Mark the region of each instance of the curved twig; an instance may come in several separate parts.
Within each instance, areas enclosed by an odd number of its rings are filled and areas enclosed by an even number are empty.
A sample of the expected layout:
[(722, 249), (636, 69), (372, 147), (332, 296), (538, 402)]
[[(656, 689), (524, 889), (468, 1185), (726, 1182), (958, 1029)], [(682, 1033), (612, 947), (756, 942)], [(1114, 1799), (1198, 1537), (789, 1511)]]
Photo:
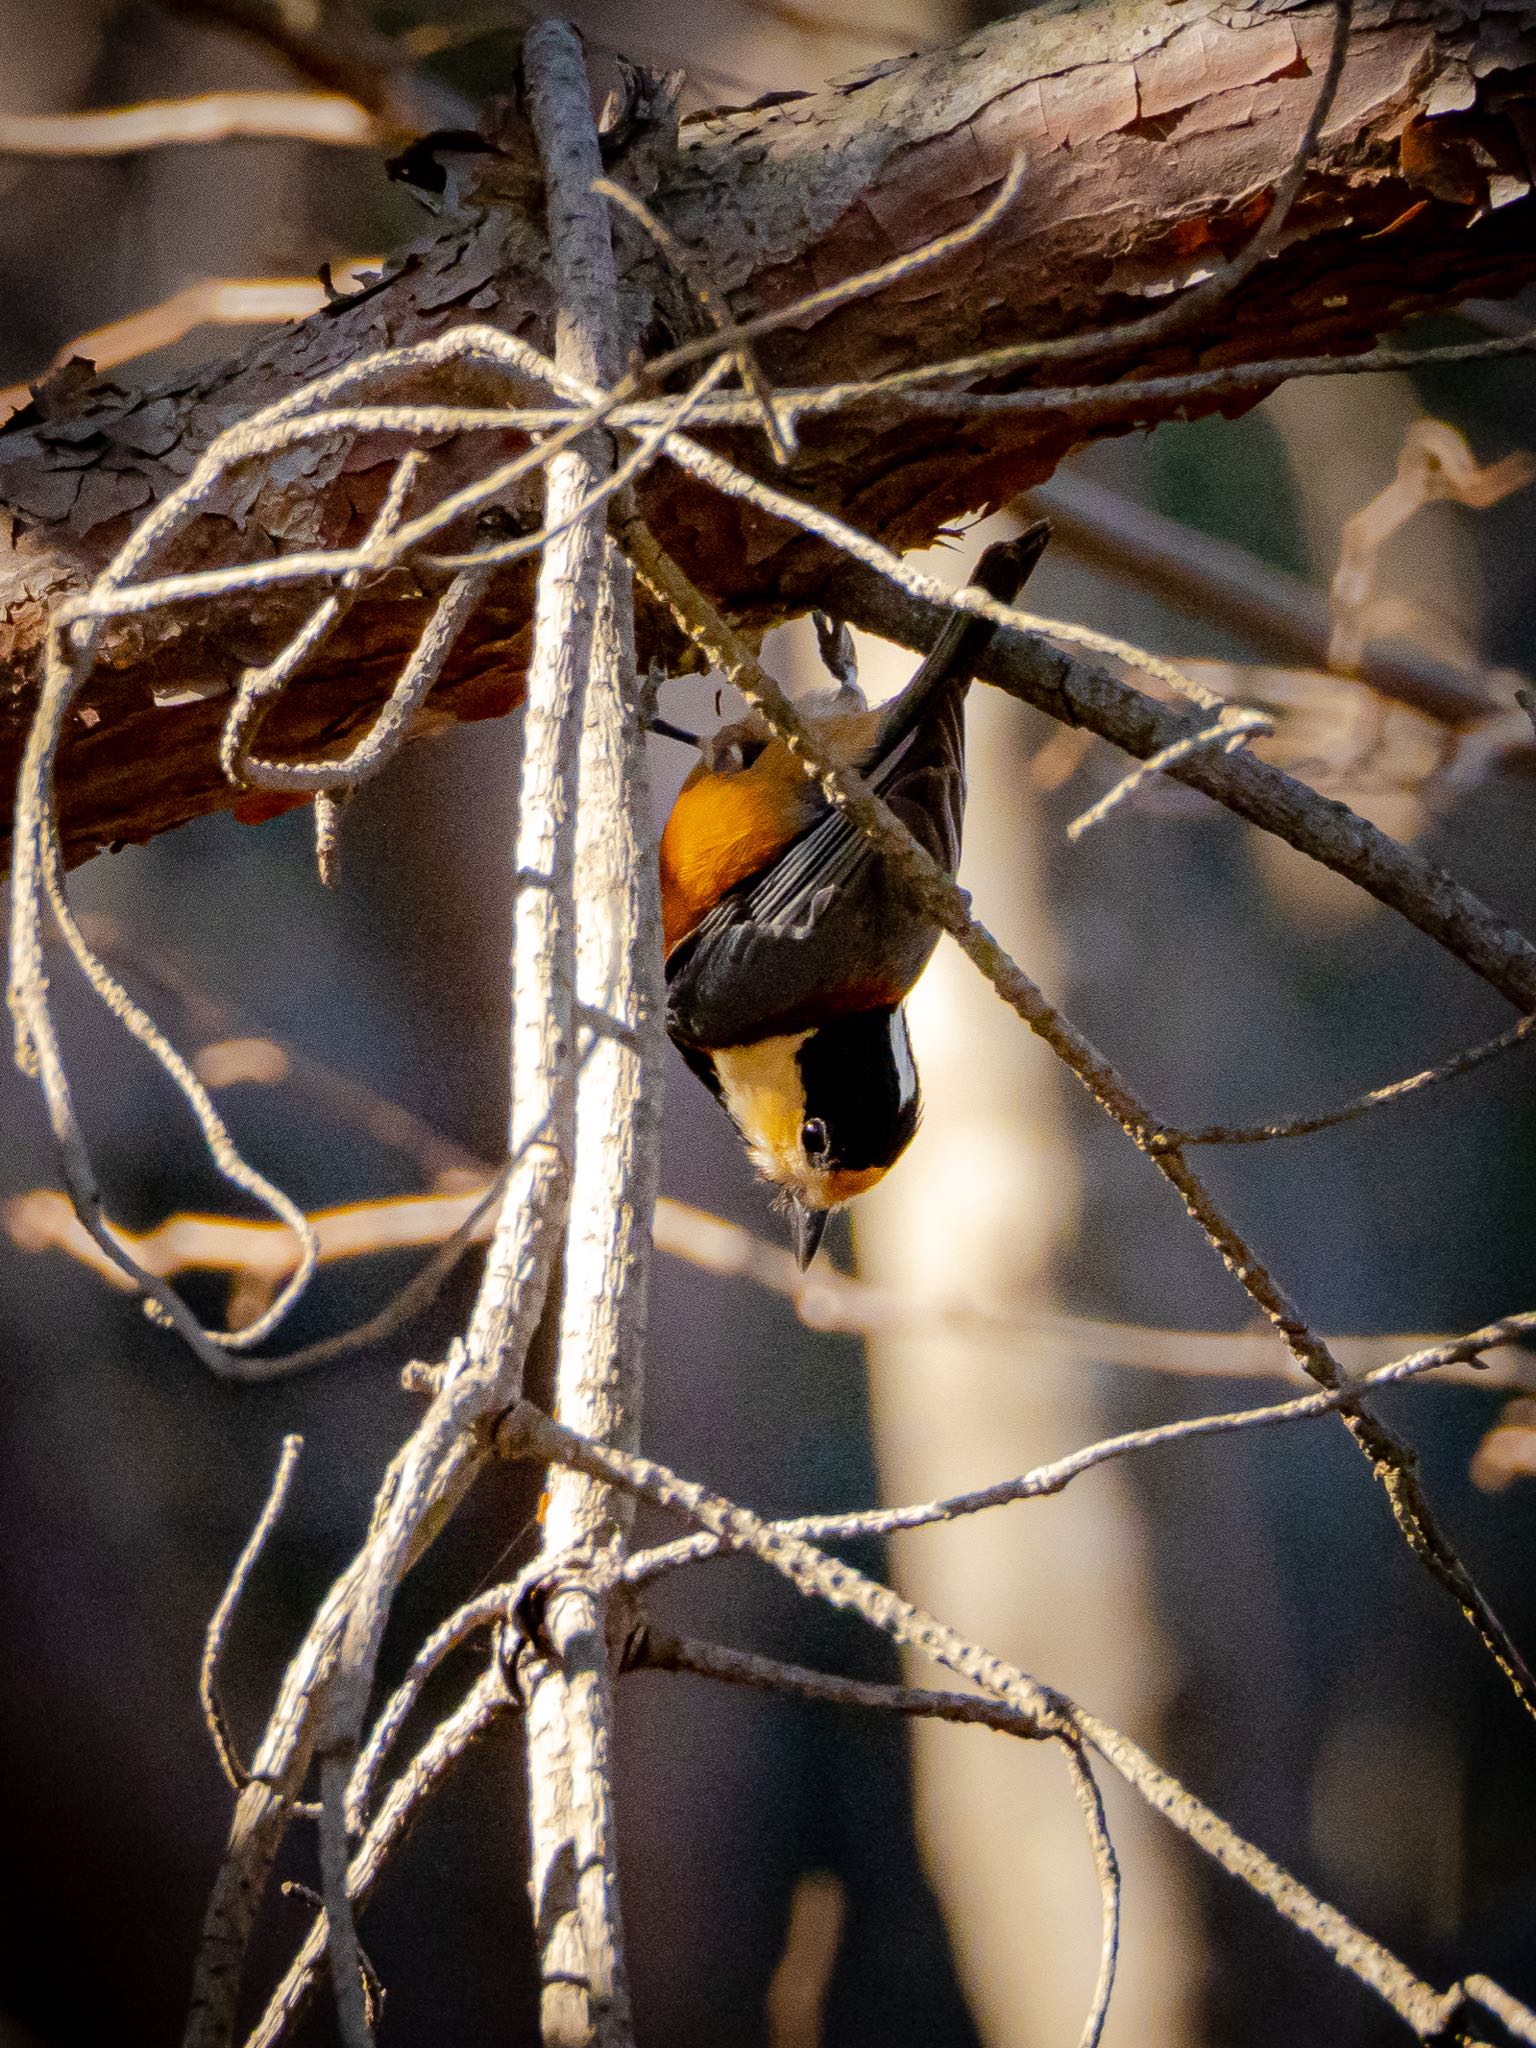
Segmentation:
[(298, 1434), (285, 1436), (265, 1504), (235, 1564), (228, 1583), (209, 1622), (199, 1672), (199, 1697), (210, 1736), (226, 1779), (237, 1792), (249, 1782), (251, 1774), (241, 1760), (219, 1693), (219, 1666), (224, 1643), (248, 1579), (283, 1508), (303, 1440)]

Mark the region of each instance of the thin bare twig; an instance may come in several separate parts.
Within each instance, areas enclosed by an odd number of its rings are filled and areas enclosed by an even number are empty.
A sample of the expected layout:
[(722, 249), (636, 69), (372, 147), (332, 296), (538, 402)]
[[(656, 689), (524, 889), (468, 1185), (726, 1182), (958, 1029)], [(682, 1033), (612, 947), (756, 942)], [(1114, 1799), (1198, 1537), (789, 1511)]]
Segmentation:
[(264, 1883), (295, 1805), (313, 1752), (313, 1703), (333, 1659), (356, 1576), (355, 1566), (336, 1583), (317, 1613), (297, 1654), (290, 1662), (262, 1740), (251, 1763), (249, 1780), (239, 1795), (226, 1852), (207, 1904), (195, 1967), (185, 2040), (188, 2048), (221, 2048), (232, 2036), (244, 1957)]
[(304, 1439), (292, 1433), (284, 1438), (265, 1504), (235, 1564), (228, 1583), (209, 1622), (199, 1673), (199, 1696), (209, 1733), (226, 1779), (237, 1792), (249, 1781), (250, 1773), (242, 1762), (219, 1694), (219, 1669), (224, 1643), (250, 1575), (283, 1508)]
[[(220, 737), (220, 762), (227, 779), (238, 786), (313, 790), (318, 794), (361, 778), (356, 766), (369, 748), (382, 752), (379, 735), (392, 708), (405, 701), (408, 717), (424, 693), (411, 673), (421, 666), (423, 637), (375, 724), (344, 760), (334, 764), (335, 782), (317, 780), (312, 763), (300, 767), (254, 759), (250, 753), (270, 705), (345, 616), (360, 593), (365, 572), (356, 569), (342, 577), (335, 592), (316, 607), (307, 622), (270, 663), (245, 671)], [(418, 450), (409, 450), (398, 463), (363, 545), (376, 548), (399, 528), (425, 457)], [(427, 687), (440, 669), (440, 662), (428, 674)]]
[[(189, 1030), (203, 1040), (191, 1059), (204, 1084), (214, 1089), (239, 1081), (288, 1084), (328, 1117), (411, 1160), (426, 1181), (444, 1189), (453, 1182), (471, 1192), (493, 1176), (492, 1165), (402, 1104), (357, 1077), (308, 1054), (291, 1039), (273, 1034), (269, 1020), (210, 984), (188, 954), (160, 935), (101, 911), (82, 913), (81, 928), (95, 951), (132, 969), (133, 975), (174, 998), (183, 1010)], [(253, 1072), (248, 1061), (235, 1073), (219, 1067), (214, 1049), (223, 1041), (244, 1042), (260, 1070)]]
[(1536, 1031), (1536, 1015), (1527, 1015), (1495, 1036), (1462, 1050), (1435, 1065), (1369, 1091), (1336, 1108), (1275, 1123), (1244, 1126), (1209, 1125), (1176, 1132), (1175, 1139), (1181, 1145), (1244, 1145), (1302, 1136), (1335, 1127), (1460, 1076), (1526, 1043)]
[(1213, 714), (1219, 715), (1228, 709), (1225, 701), (1172, 662), (1131, 643), (1073, 622), (1045, 617), (999, 601), (974, 585), (952, 591), (846, 521), (760, 480), (684, 434), (675, 433), (664, 442), (666, 452), (679, 467), (731, 497), (738, 498), (835, 546), (853, 563), (872, 570), (907, 593), (1025, 632), (1050, 637), (1117, 660), (1144, 673)]
[[(465, 1601), (435, 1629), (417, 1651), (408, 1670), (378, 1716), (360, 1756), (347, 1792), (348, 1826), (355, 1835), (362, 1835), (368, 1826), (376, 1782), (391, 1750), (429, 1683), (444, 1661), (477, 1633), (493, 1628), (515, 1627), (517, 1606), (540, 1568), (538, 1561), (510, 1584), (493, 1586)], [(505, 1637), (497, 1653), (504, 1664), (508, 1661)]]
[[(16, 844), (11, 882), (10, 1004), (15, 1022), (17, 1063), (40, 1080), (70, 1193), (81, 1221), (105, 1254), (129, 1275), (158, 1319), (175, 1328), (213, 1371), (239, 1378), (242, 1364), (233, 1354), (265, 1340), (307, 1287), (318, 1253), (303, 1211), (240, 1155), (206, 1091), (183, 1058), (92, 952), (67, 902), (57, 824), (52, 812), (52, 772), (61, 720), (80, 679), (60, 630), (51, 634), (48, 679), (28, 738), (18, 784)], [(85, 978), (105, 1005), (156, 1060), (193, 1111), (211, 1159), (223, 1177), (282, 1220), (293, 1232), (299, 1251), (292, 1274), (267, 1311), (238, 1331), (207, 1332), (173, 1288), (135, 1266), (106, 1218), (54, 1026), (42, 950), (42, 915), (46, 903)]]
[[(781, 415), (794, 419), (880, 403), (913, 412), (979, 417), (994, 414), (1064, 413), (1081, 422), (1115, 418), (1161, 417), (1182, 400), (1234, 397), (1305, 377), (1373, 374), (1505, 359), (1536, 351), (1536, 328), (1496, 339), (1416, 349), (1387, 345), (1350, 354), (1283, 357), (1146, 378), (1075, 386), (1042, 385), (1004, 392), (927, 389), (937, 377), (956, 373), (952, 364), (929, 364), (872, 379), (803, 388), (778, 387), (775, 398)], [(753, 424), (745, 404), (717, 400), (708, 415), (709, 423)], [(989, 359), (976, 358), (969, 374), (984, 375), (996, 369)]]
[(1019, 1669), (967, 1640), (946, 1624), (855, 1569), (653, 1461), (593, 1444), (523, 1402), (502, 1423), (502, 1444), (510, 1455), (569, 1461), (697, 1523), (732, 1550), (750, 1553), (778, 1572), (802, 1593), (859, 1616), (913, 1651), (945, 1665), (1011, 1709), (1024, 1732), (1037, 1737), (1076, 1737), (1092, 1746), (1148, 1803), (1385, 2001), (1421, 2037), (1435, 2034), (1443, 2023), (1448, 1997), (1461, 2004), (1461, 1987), (1442, 1995), (1232, 1829), (1119, 1731)]
[[(494, 1658), (453, 1712), (440, 1720), (406, 1769), (396, 1778), (353, 1856), (347, 1872), (347, 1890), (354, 1912), (366, 1904), (390, 1854), (397, 1848), (452, 1766), (479, 1740), (498, 1718), (519, 1705), (505, 1680), (499, 1660)], [(246, 2048), (270, 2048), (302, 2012), (326, 1962), (327, 1926), (324, 1913), (318, 1916), (247, 2041)]]
[(1249, 738), (1274, 732), (1273, 720), (1262, 713), (1229, 704), (1212, 725), (1177, 742), (1139, 764), (1066, 827), (1066, 837), (1074, 843), (1136, 795), (1152, 777), (1171, 770), (1197, 752), (1214, 747), (1231, 754)]
[[(304, 1349), (308, 1361), (380, 1341), (424, 1305), (463, 1248), (489, 1234), (486, 1212), (500, 1188), (501, 1174), (397, 1103), (268, 1035), (266, 1026), (208, 988), (170, 946), (96, 913), (81, 924), (98, 951), (125, 959), (181, 1001), (199, 1032), (229, 1034), (245, 1050), (230, 1069), (209, 1066), (216, 1046), (204, 1045), (192, 1062), (207, 1086), (292, 1080), (322, 1109), (411, 1157), (423, 1172), (453, 1182), (453, 1191), (356, 1203), (310, 1215), (321, 1262), (437, 1244), (443, 1249), (385, 1310), (355, 1331)], [(860, 1334), (896, 1327), (952, 1328), (994, 1345), (1048, 1337), (1081, 1358), (1173, 1373), (1274, 1377), (1279, 1369), (1258, 1333), (1165, 1330), (1016, 1307), (921, 1303), (822, 1266), (802, 1275), (789, 1253), (742, 1227), (695, 1207), (662, 1196), (655, 1211), (655, 1248), (722, 1277), (740, 1277), (788, 1299), (811, 1328)], [(292, 1268), (289, 1234), (278, 1227), (226, 1218), (174, 1215), (144, 1234), (123, 1234), (136, 1260), (168, 1280), (190, 1270), (215, 1270), (274, 1287)], [(1460, 1075), (1528, 1040), (1536, 1023), (1524, 1018), (1493, 1038), (1325, 1112), (1260, 1125), (1169, 1128), (1179, 1145), (1258, 1143), (1327, 1129)], [(121, 1287), (125, 1278), (80, 1227), (65, 1197), (40, 1188), (11, 1199), (2, 1218), (13, 1243), (31, 1251), (56, 1248)], [(1444, 1339), (1414, 1336), (1329, 1336), (1328, 1345), (1358, 1374)], [(1447, 1376), (1490, 1388), (1533, 1388), (1517, 1357), (1511, 1367), (1446, 1368)]]
[(1122, 1878), (1098, 1783), (1083, 1745), (1075, 1742), (1063, 1743), (1069, 1776), (1081, 1807), (1100, 1890), (1102, 1927), (1100, 1958), (1091, 2004), (1080, 2039), (1080, 2048), (1099, 2048), (1111, 2003), (1118, 1964), (1121, 1928)]
[[(745, 644), (686, 578), (635, 516), (620, 531), (641, 576), (672, 611), (679, 624), (764, 717), (832, 803), (845, 812), (874, 843), (915, 904), (953, 937), (998, 993), (1049, 1046), (1173, 1186), (1217, 1253), (1308, 1375), (1329, 1391), (1345, 1385), (1344, 1370), (1258, 1256), (1221, 1211), (1176, 1144), (1161, 1134), (1128, 1084), (970, 914), (969, 901), (892, 813), (859, 779), (838, 767)], [(1340, 1409), (1341, 1419), (1387, 1494), (1394, 1518), (1411, 1551), (1454, 1600), (1523, 1704), (1536, 1718), (1536, 1678), (1432, 1514), (1410, 1454), (1387, 1427), (1352, 1401)]]
[(319, 1753), (319, 1856), (327, 1936), (327, 1952), (338, 2028), (344, 2048), (373, 2048), (373, 2017), (348, 1883), (351, 1857), (345, 1810), (352, 1759), (343, 1751), (323, 1749)]
[[(1471, 1362), (1496, 1345), (1536, 1335), (1536, 1312), (1522, 1312), (1459, 1337), (1429, 1345), (1355, 1378), (1343, 1386), (1267, 1406), (1187, 1418), (1106, 1438), (1016, 1477), (930, 1502), (839, 1514), (803, 1516), (773, 1524), (782, 1533), (819, 1542), (854, 1540), (935, 1526), (1018, 1501), (1054, 1496), (1084, 1473), (1123, 1458), (1201, 1439), (1306, 1421), (1335, 1412), (1373, 1390), (1404, 1385), (1455, 1364)], [(695, 1535), (639, 1553), (622, 1566), (626, 1582), (637, 1587), (682, 1567), (723, 1554), (715, 1537)]]

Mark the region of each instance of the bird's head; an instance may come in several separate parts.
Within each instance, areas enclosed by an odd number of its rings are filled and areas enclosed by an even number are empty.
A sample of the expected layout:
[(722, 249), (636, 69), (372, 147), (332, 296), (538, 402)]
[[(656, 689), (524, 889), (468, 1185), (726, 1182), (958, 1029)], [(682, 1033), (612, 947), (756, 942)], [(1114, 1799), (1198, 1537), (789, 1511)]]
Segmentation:
[(877, 1183), (909, 1143), (920, 1119), (920, 1094), (904, 1011), (900, 1007), (856, 1012), (823, 1025), (711, 1053), (708, 1080), (736, 1123), (758, 1173), (780, 1191), (794, 1217), (797, 1262), (803, 1271), (815, 1256), (830, 1213)]

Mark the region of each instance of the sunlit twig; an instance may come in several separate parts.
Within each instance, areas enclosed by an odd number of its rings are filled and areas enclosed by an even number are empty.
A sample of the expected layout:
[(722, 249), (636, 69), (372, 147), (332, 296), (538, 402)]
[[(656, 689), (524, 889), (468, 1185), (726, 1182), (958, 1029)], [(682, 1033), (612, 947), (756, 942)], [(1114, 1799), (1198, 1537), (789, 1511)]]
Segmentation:
[(0, 113), (0, 155), (75, 157), (118, 155), (168, 146), (211, 143), (237, 137), (281, 139), (356, 148), (374, 147), (382, 138), (378, 123), (357, 101), (336, 93), (228, 90), (172, 100), (148, 101), (120, 108), (49, 114)]

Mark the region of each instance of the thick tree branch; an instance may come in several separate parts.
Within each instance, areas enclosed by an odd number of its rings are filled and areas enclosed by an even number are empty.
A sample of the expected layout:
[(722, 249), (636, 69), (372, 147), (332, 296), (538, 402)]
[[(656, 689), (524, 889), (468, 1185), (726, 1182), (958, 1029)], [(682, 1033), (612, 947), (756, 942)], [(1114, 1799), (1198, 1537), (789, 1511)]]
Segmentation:
[[(970, 220), (1023, 154), (1023, 191), (995, 232), (921, 277), (764, 339), (757, 357), (771, 382), (806, 385), (910, 370), (937, 358), (1134, 319), (1241, 248), (1264, 218), (1316, 98), (1333, 9), (1272, 1), (1230, 16), (1209, 0), (1139, 0), (1132, 6), (1037, 12), (811, 97), (692, 120), (673, 161), (619, 167), (685, 248), (703, 253), (736, 318), (747, 319)], [(1071, 369), (1076, 387), (1270, 359), (1278, 335), (1296, 355), (1356, 350), (1423, 308), (1515, 289), (1536, 273), (1531, 157), (1536, 151), (1536, 5), (1491, 14), (1392, 0), (1358, 14), (1336, 105), (1275, 253), (1201, 327), (1151, 345), (1109, 345)], [(138, 397), (109, 384), (48, 390), (0, 438), (0, 651), (12, 688), (0, 713), (0, 771), (9, 776), (34, 699), (42, 639), (54, 606), (92, 580), (134, 518), (163, 499), (217, 432), (337, 364), (477, 318), (523, 334), (543, 326), (550, 306), (540, 202), (514, 121), (462, 210), (388, 267), (384, 280), (191, 385)], [(216, 760), (227, 692), (291, 634), (310, 597), (280, 590), (236, 607), (206, 603), (112, 627), (61, 753), (58, 791), (70, 859), (237, 801)], [(1252, 395), (1161, 391), (1112, 414), (1084, 405), (962, 418), (883, 403), (806, 421), (793, 489), (899, 548), (923, 544), (959, 515), (1006, 501), (1087, 439), (1171, 415), (1249, 403)], [(360, 537), (376, 513), (402, 442), (375, 432), (243, 471), (185, 534), (167, 567), (206, 567)], [(641, 487), (642, 513), (702, 589), (751, 624), (816, 600), (832, 566), (830, 550), (659, 466)], [(371, 715), (421, 626), (425, 600), (394, 576), (367, 593), (269, 725), (273, 753), (337, 751)], [(527, 567), (500, 571), (415, 729), (502, 712), (521, 696), (531, 592)], [(618, 220), (621, 296), (654, 353), (696, 333), (698, 311), (649, 236)], [(427, 485), (437, 492), (502, 460), (517, 437), (444, 433), (432, 447)], [(508, 393), (461, 367), (431, 383), (439, 400), (506, 403)], [(667, 629), (652, 617), (641, 652), (667, 651)], [(732, 440), (743, 459), (768, 460), (754, 433)]]

